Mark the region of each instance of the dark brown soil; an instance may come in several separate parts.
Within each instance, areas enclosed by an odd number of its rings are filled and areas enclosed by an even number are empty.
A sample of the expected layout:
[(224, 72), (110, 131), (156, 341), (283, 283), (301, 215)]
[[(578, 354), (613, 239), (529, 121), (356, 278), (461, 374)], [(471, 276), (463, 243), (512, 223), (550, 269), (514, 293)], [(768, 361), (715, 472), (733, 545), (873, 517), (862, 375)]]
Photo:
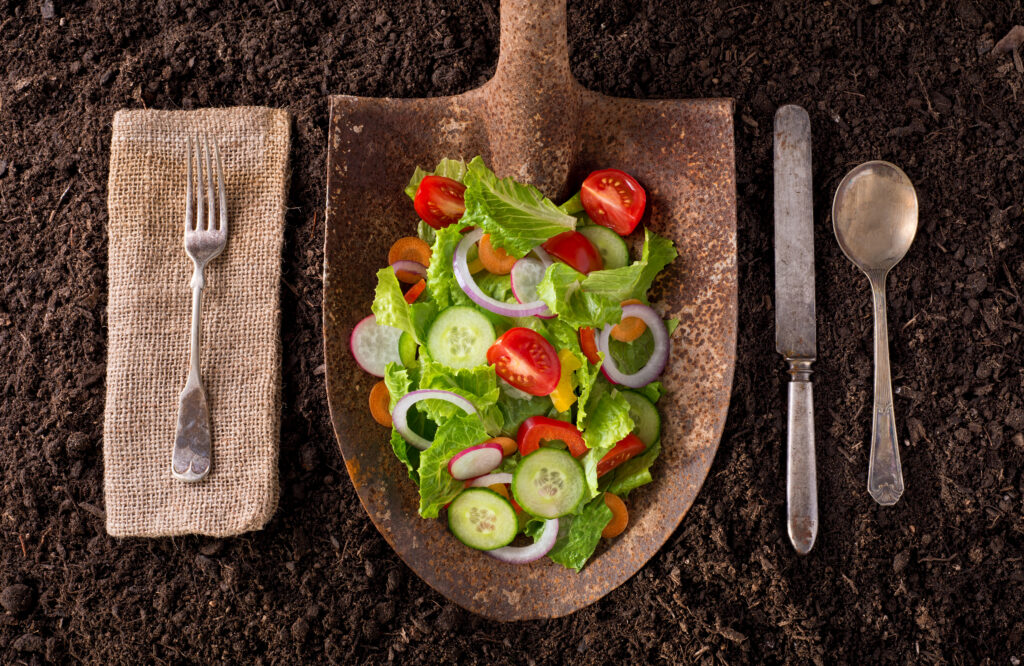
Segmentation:
[[(356, 500), (331, 433), (323, 390), (320, 306), (327, 94), (422, 96), (457, 92), (480, 84), (492, 72), (498, 51), (495, 0), (397, 3), (357, 0), (325, 8), (299, 0), (239, 2), (0, 0), (0, 620), (0, 662), (82, 661), (106, 663), (361, 661), (616, 662), (1017, 663), (1024, 658), (1024, 474), (1024, 311), (1024, 245), (1021, 238), (1023, 68), (1019, 54), (991, 55), (992, 44), (1024, 17), (1016, 2), (885, 0), (642, 3), (620, 0), (569, 3), (574, 73), (585, 85), (610, 94), (640, 97), (735, 96), (739, 207), (740, 337), (733, 402), (717, 462), (682, 528), (638, 575), (593, 607), (559, 620), (498, 627), (459, 610), (414, 577), (378, 535)], [(292, 186), (284, 261), (284, 400), (280, 509), (266, 531), (235, 539), (114, 540), (104, 533), (101, 448), (106, 344), (106, 178), (111, 115), (121, 107), (183, 108), (241, 103), (289, 107), (295, 115)], [(815, 369), (822, 533), (812, 555), (799, 560), (788, 545), (783, 526), (784, 374), (773, 344), (771, 132), (773, 109), (787, 101), (805, 105), (814, 125), (820, 359)], [(922, 227), (912, 250), (890, 278), (890, 336), (907, 493), (895, 508), (879, 509), (865, 493), (872, 376), (868, 284), (842, 256), (831, 235), (829, 207), (834, 187), (848, 168), (871, 157), (901, 164), (919, 187)]]

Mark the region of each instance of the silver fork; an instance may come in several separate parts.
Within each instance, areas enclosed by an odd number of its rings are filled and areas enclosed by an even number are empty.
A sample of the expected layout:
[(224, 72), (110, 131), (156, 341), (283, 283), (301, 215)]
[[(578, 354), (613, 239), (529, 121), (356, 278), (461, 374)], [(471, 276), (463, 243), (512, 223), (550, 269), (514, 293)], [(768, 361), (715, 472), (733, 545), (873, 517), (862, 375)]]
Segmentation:
[[(190, 348), (190, 372), (185, 386), (179, 398), (179, 407), (171, 468), (174, 477), (186, 482), (197, 482), (208, 474), (212, 460), (209, 410), (206, 393), (200, 377), (200, 343), (201, 301), (206, 264), (221, 253), (227, 242), (228, 222), (224, 181), (219, 148), (215, 140), (214, 149), (217, 171), (219, 218), (215, 215), (215, 205), (209, 143), (204, 137), (202, 155), (198, 140), (189, 138), (187, 142), (187, 174), (184, 246), (194, 265), (191, 287), (193, 291)], [(203, 183), (203, 156), (206, 162), (205, 177), (208, 207), (208, 215), (205, 225), (203, 219), (204, 207), (202, 187)], [(193, 197), (192, 169), (193, 151), (196, 164), (196, 196)]]

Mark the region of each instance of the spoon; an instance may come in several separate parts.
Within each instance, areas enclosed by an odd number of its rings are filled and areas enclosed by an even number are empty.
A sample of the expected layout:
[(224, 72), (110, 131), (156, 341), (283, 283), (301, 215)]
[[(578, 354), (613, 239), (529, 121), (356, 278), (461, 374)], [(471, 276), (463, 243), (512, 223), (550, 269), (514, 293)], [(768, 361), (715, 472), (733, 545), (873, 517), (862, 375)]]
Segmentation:
[(868, 276), (873, 296), (875, 377), (873, 421), (868, 476), (868, 493), (882, 506), (891, 506), (898, 501), (904, 490), (892, 398), (888, 341), (885, 284), (887, 274), (904, 256), (913, 242), (918, 227), (918, 203), (913, 185), (901, 168), (884, 161), (869, 161), (854, 168), (843, 178), (836, 191), (832, 212), (835, 235), (844, 254)]

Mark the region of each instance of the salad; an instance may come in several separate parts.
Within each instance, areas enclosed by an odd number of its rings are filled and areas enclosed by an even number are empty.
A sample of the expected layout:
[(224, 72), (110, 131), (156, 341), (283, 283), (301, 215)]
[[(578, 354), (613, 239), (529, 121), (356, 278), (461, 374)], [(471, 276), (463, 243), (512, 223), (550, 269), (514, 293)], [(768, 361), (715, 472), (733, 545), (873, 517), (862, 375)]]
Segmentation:
[(656, 404), (663, 393), (659, 378), (667, 363), (675, 321), (665, 321), (647, 304), (648, 292), (657, 275), (678, 255), (671, 241), (645, 228), (642, 249), (634, 260), (624, 237), (634, 231), (644, 214), (647, 194), (636, 180), (622, 171), (607, 168), (588, 175), (578, 194), (558, 206), (533, 187), (497, 177), (478, 156), (469, 162), (445, 158), (430, 172), (417, 168), (406, 190), (420, 219), (416, 235), (399, 239), (390, 249), (387, 266), (379, 270), (372, 312), (352, 330), (351, 351), (363, 370), (382, 378), (369, 394), (373, 419), (391, 429), (390, 445), (419, 489), (419, 515), (436, 520), (444, 510), (450, 531), (463, 543), (508, 563), (530, 562), (545, 556), (566, 567), (580, 570), (603, 539), (617, 536), (628, 526), (627, 497), (632, 490), (651, 481), (651, 468), (660, 453), (661, 420)]

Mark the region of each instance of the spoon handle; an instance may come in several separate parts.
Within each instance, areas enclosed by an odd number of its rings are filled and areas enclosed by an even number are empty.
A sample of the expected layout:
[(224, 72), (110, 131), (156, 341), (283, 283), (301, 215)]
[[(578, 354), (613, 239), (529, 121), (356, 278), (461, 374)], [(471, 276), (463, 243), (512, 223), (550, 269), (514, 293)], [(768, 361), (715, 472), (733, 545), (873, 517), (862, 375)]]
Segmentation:
[(875, 378), (872, 435), (868, 475), (868, 492), (880, 505), (890, 506), (896, 503), (902, 495), (904, 488), (898, 445), (891, 387), (885, 285), (885, 274), (871, 278), (874, 314), (874, 336)]

